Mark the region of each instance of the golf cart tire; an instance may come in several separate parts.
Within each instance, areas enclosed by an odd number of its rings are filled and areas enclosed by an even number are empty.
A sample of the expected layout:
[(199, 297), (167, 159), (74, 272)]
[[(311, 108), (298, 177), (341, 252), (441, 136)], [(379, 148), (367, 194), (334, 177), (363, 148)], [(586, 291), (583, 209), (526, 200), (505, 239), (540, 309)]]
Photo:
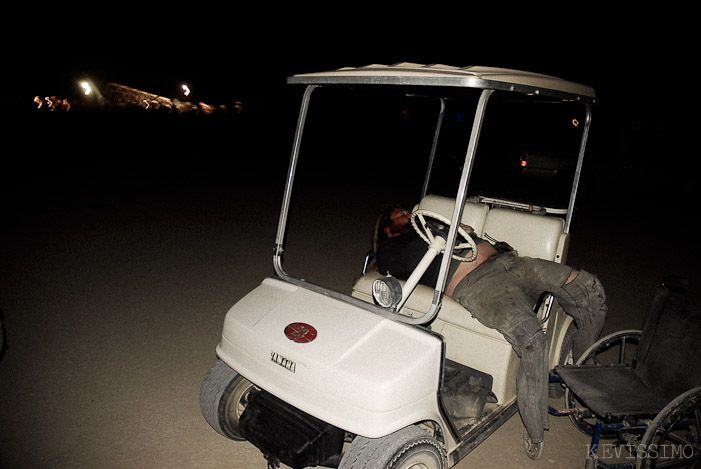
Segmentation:
[(346, 452), (340, 464), (338, 469), (367, 469), (371, 468), (394, 469), (404, 469), (418, 466), (430, 469), (447, 469), (447, 460), (445, 446), (426, 432), (415, 426), (409, 426), (382, 438), (372, 439), (359, 436), (355, 438)]
[(240, 441), (246, 440), (240, 435), (239, 424), (239, 419), (244, 409), (248, 394), (253, 385), (247, 380), (237, 373), (222, 361), (218, 360), (211, 368), (203, 380), (200, 392), (200, 406), (202, 414), (209, 425), (220, 434), (230, 439)]

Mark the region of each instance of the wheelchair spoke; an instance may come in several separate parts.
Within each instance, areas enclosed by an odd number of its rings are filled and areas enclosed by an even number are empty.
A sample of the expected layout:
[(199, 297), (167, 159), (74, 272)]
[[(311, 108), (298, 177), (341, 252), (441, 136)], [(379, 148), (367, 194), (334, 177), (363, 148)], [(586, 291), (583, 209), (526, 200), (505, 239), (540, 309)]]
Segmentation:
[(680, 435), (674, 433), (670, 433), (666, 435), (666, 440), (670, 442), (672, 442), (681, 447), (686, 446), (691, 447), (693, 446), (690, 441)]
[(626, 340), (627, 338), (628, 337), (624, 336), (621, 338), (621, 342), (619, 354), (619, 357), (618, 364), (625, 363), (626, 356), (625, 351), (626, 353)]

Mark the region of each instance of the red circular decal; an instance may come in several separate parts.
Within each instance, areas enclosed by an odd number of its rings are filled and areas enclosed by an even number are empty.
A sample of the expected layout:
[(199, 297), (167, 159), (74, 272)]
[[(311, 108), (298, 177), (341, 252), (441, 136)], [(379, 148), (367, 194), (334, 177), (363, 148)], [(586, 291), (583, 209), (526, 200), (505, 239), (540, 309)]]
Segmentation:
[(292, 323), (285, 327), (284, 332), (287, 338), (295, 342), (302, 343), (307, 343), (313, 341), (317, 337), (317, 333), (316, 329), (312, 326), (304, 323)]

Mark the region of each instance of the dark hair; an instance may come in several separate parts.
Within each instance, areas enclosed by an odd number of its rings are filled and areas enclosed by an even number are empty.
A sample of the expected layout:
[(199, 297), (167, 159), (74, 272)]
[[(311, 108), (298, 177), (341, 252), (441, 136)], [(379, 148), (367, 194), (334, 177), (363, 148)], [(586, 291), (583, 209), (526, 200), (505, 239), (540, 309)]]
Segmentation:
[(388, 228), (392, 226), (392, 222), (391, 215), (394, 210), (404, 208), (398, 204), (391, 204), (385, 206), (376, 221), (373, 238), (373, 252), (377, 253), (377, 249), (380, 243), (388, 238), (385, 228)]

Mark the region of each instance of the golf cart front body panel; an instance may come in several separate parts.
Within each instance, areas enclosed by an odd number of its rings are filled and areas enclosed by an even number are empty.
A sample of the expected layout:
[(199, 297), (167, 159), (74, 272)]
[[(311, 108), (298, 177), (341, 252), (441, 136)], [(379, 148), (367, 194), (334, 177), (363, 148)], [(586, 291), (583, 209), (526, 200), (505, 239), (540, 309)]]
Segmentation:
[[(437, 392), (439, 386), (443, 348), (441, 339), (425, 330), (383, 318), (352, 305), (273, 278), (269, 278), (230, 309), (226, 317), (218, 354), (229, 366), (255, 384), (301, 410), (348, 431), (370, 437), (381, 436), (426, 417), (425, 408), (433, 408), (438, 415)], [(291, 325), (303, 325), (309, 330), (299, 342)]]

